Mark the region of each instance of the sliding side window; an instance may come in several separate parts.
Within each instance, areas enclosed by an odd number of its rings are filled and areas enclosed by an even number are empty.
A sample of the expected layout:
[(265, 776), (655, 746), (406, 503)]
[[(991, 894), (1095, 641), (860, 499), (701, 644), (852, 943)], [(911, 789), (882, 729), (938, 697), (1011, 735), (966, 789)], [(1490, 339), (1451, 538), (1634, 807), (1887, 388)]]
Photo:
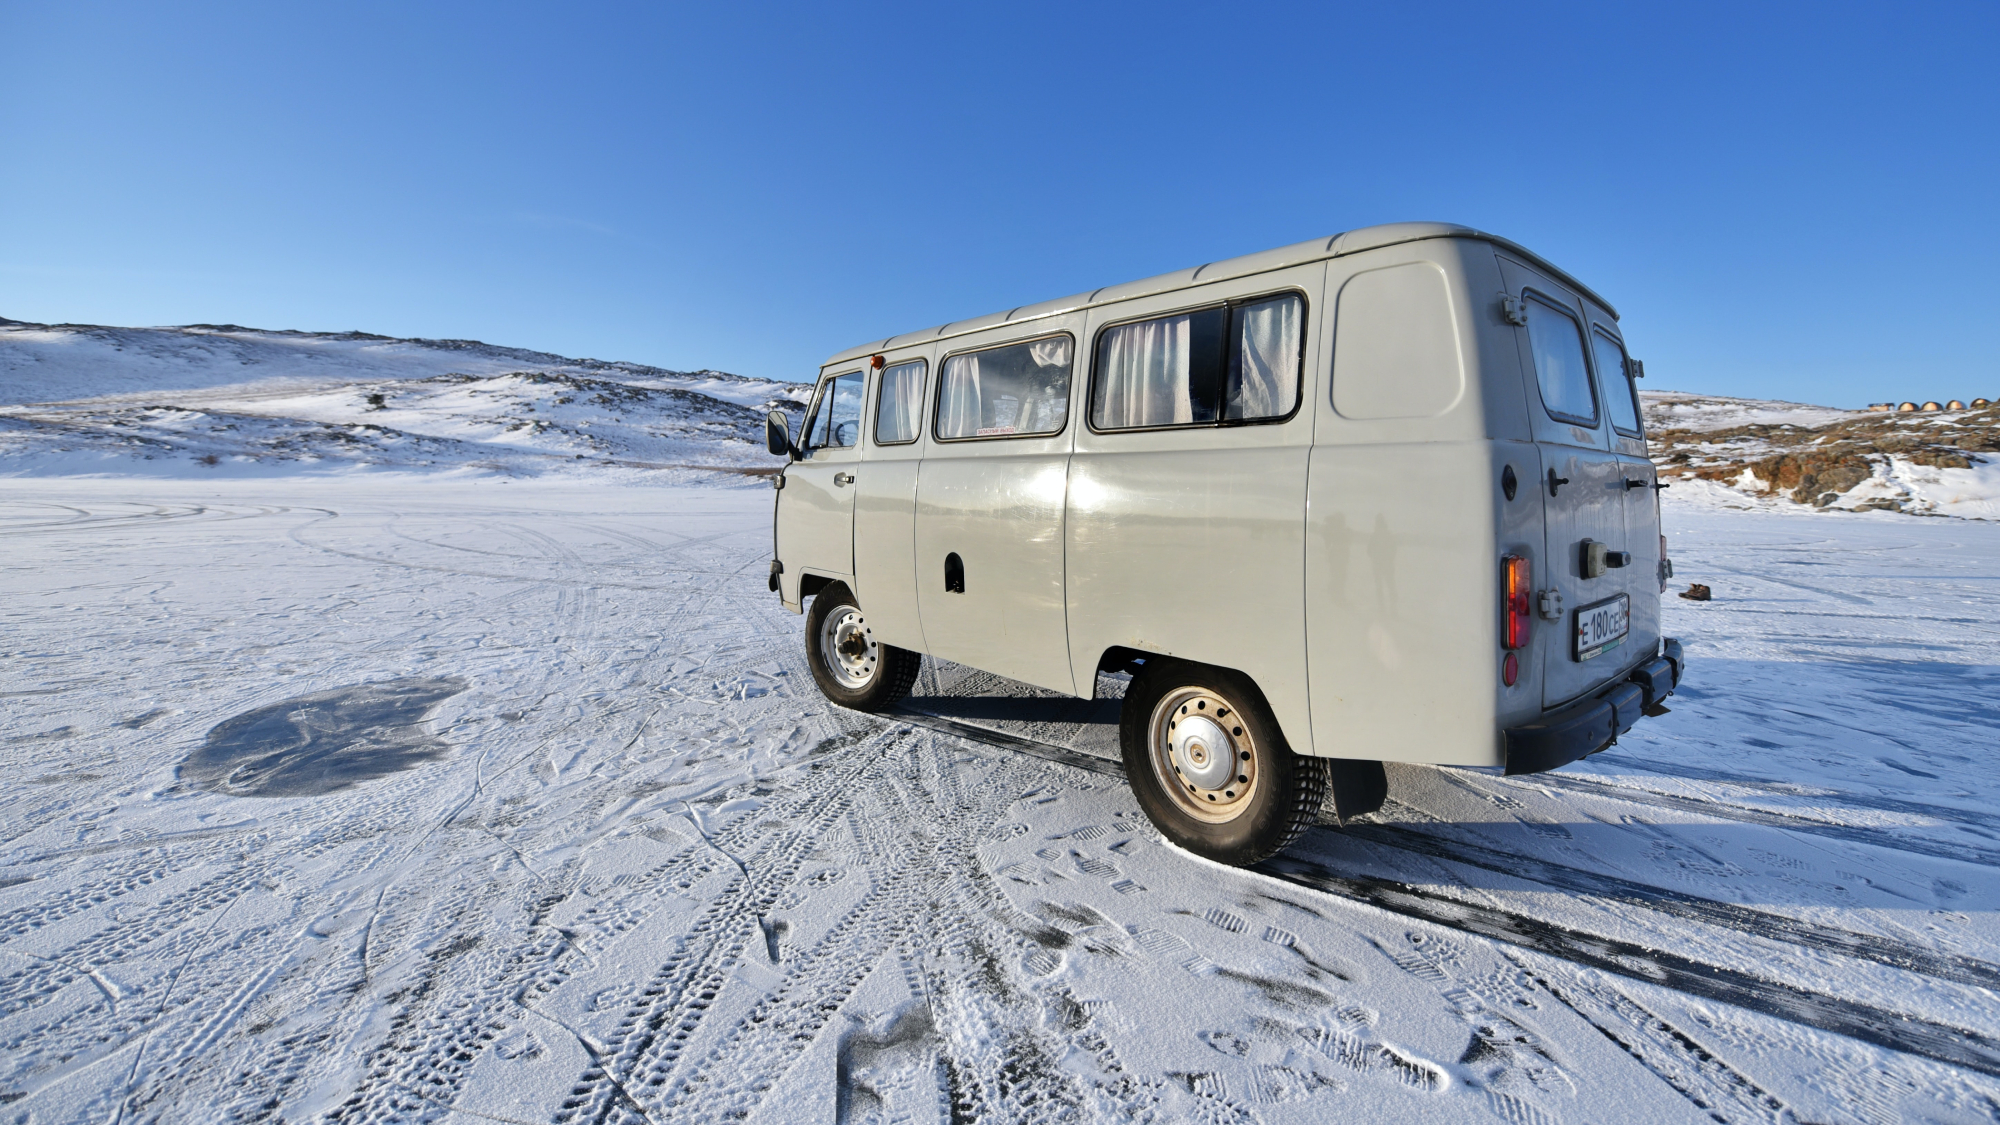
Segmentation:
[(935, 433), (940, 440), (1047, 435), (1060, 432), (1065, 424), (1073, 342), (1069, 336), (1061, 335), (951, 356), (942, 365)]
[(1286, 294), (1181, 313), (1107, 328), (1098, 336), (1090, 421), (1097, 431), (1278, 420), (1292, 415), (1299, 403), (1304, 303), (1297, 295)]
[(875, 440), (879, 445), (902, 444), (914, 441), (918, 435), (926, 370), (926, 364), (922, 359), (886, 367), (880, 376), (876, 422)]
[(1531, 347), (1542, 400), (1550, 416), (1561, 422), (1594, 428), (1598, 425), (1597, 401), (1584, 355), (1582, 330), (1575, 318), (1556, 306), (1530, 293), (1525, 301)]
[(1642, 437), (1641, 416), (1637, 403), (1635, 386), (1622, 344), (1601, 329), (1592, 332), (1592, 341), (1598, 371), (1612, 424), (1620, 433), (1633, 437)]

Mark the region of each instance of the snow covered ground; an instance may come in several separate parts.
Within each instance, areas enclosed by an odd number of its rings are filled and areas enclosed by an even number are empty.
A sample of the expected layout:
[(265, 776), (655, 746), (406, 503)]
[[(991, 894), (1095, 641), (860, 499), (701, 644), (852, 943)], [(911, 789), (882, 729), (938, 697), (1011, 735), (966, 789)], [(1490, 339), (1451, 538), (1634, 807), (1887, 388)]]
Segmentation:
[(1689, 487), (1665, 494), (1679, 580), (1710, 584), (1715, 601), (1666, 600), (1669, 630), (1687, 640), (1693, 676), (1666, 714), (1589, 761), (1536, 777), (1397, 767), (1385, 810), (1350, 829), (1323, 828), (1261, 872), (1218, 869), (1161, 844), (1108, 761), (1116, 703), (1066, 700), (950, 666), (930, 666), (905, 712), (878, 718), (831, 708), (805, 672), (799, 625), (764, 588), (771, 492), (740, 476), (688, 488), (607, 473), (591, 480), (393, 475), (0, 480), (5, 681), (0, 689), (0, 1114), (8, 1120), (901, 1121), (1988, 1121), (2000, 1115), (2000, 780), (2000, 526), (1893, 514), (1731, 510)]

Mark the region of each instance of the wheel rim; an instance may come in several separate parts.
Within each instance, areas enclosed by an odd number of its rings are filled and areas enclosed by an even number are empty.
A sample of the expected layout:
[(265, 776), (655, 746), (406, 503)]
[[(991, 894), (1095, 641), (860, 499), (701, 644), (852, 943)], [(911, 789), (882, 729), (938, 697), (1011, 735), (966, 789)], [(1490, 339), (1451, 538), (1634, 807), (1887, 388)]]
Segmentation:
[(830, 612), (820, 626), (818, 642), (823, 662), (831, 675), (840, 686), (848, 690), (860, 690), (867, 687), (874, 677), (880, 658), (880, 651), (861, 611), (852, 605), (841, 605)]
[(1182, 812), (1207, 823), (1227, 823), (1246, 813), (1259, 786), (1258, 757), (1250, 730), (1232, 702), (1206, 689), (1189, 687), (1170, 692), (1155, 706), (1148, 727), (1149, 759), (1159, 784)]

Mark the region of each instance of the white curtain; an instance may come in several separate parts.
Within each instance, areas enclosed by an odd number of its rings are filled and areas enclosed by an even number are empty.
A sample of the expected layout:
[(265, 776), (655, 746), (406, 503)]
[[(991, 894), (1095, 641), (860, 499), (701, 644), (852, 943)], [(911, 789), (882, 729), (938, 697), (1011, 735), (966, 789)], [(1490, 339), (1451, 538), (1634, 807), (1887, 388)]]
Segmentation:
[(974, 437), (981, 424), (981, 394), (980, 355), (975, 353), (951, 357), (944, 365), (941, 376), (942, 391), (937, 430), (941, 438)]
[(1021, 433), (1051, 433), (1061, 429), (1065, 421), (1068, 396), (1068, 374), (1070, 366), (1072, 342), (1066, 335), (1033, 342), (1027, 348), (1034, 368), (1027, 373), (1020, 390), (1025, 399), (1016, 426)]
[(1107, 329), (1101, 340), (1099, 372), (1093, 396), (1092, 423), (1101, 430), (1185, 424), (1194, 418), (1189, 389), (1190, 316), (1180, 315)]
[(1297, 401), (1301, 334), (1301, 302), (1294, 296), (1236, 308), (1237, 335), (1224, 415), (1229, 421), (1285, 416)]
[(925, 365), (921, 361), (890, 366), (883, 372), (878, 411), (876, 440), (887, 443), (910, 441), (916, 437), (922, 408), (923, 377)]

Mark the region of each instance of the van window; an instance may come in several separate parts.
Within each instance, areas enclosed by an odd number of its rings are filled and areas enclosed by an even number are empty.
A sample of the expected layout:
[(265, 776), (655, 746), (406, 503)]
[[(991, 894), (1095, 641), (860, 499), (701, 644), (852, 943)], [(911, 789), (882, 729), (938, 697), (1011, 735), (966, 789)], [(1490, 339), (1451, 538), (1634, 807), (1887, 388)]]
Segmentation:
[(1598, 329), (1591, 334), (1597, 366), (1612, 424), (1619, 432), (1636, 437), (1641, 435), (1641, 416), (1637, 406), (1635, 386), (1631, 378), (1623, 346), (1608, 334)]
[(1303, 303), (1296, 295), (1288, 295), (1176, 314), (1107, 328), (1098, 337), (1090, 419), (1094, 429), (1109, 430), (1268, 420), (1290, 415), (1298, 403)]
[(1529, 293), (1526, 302), (1529, 335), (1541, 395), (1548, 413), (1556, 420), (1594, 428), (1599, 420), (1596, 399), (1584, 355), (1582, 332), (1575, 318)]
[(1069, 336), (1062, 335), (952, 356), (942, 365), (935, 435), (941, 440), (989, 437), (1045, 435), (1059, 432), (1065, 424), (1073, 343)]
[(881, 374), (878, 394), (875, 439), (878, 444), (899, 444), (914, 441), (918, 433), (926, 365), (923, 360), (888, 366)]
[(1227, 307), (1218, 307), (1106, 328), (1098, 337), (1090, 422), (1100, 430), (1159, 427), (1216, 421), (1221, 377), (1221, 356), (1227, 328)]
[(823, 384), (813, 415), (806, 428), (805, 450), (852, 447), (858, 441), (863, 392), (862, 373), (857, 371), (841, 375)]

